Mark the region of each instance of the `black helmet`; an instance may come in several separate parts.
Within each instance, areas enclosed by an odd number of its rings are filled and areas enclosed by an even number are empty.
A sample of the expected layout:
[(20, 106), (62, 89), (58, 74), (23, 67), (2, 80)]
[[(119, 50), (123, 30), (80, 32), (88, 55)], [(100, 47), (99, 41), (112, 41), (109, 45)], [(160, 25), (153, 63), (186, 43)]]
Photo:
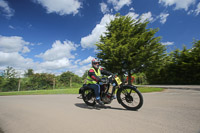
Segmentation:
[(94, 67), (96, 69), (100, 68), (99, 67), (100, 61), (96, 58), (95, 57), (92, 61), (92, 67)]

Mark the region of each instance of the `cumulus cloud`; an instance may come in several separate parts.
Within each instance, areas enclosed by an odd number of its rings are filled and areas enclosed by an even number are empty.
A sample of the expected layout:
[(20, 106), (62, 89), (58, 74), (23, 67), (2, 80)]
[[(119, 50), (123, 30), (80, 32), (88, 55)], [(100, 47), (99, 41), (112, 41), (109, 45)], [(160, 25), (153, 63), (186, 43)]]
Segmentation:
[(1, 56), (0, 61), (0, 66), (13, 66), (22, 68), (27, 67), (31, 67), (29, 66), (33, 65), (33, 60), (29, 58), (25, 58), (17, 52), (9, 53), (4, 52), (0, 51), (0, 58)]
[(65, 15), (72, 14), (74, 15), (78, 13), (80, 8), (81, 8), (81, 2), (78, 1), (80, 0), (55, 0), (57, 1), (53, 0), (32, 0), (35, 2), (41, 4), (45, 9), (46, 7), (47, 13), (56, 13), (60, 15)]
[[(0, 0), (0, 11), (2, 11), (3, 15), (6, 16), (8, 19), (11, 18), (14, 14), (15, 11), (14, 11), (15, 10), (9, 7), (8, 2), (5, 1), (5, 0)], [(1, 12), (0, 13), (1, 13)]]
[(30, 52), (29, 48), (25, 45), (29, 45), (30, 43), (23, 40), (23, 38), (18, 36), (11, 36), (9, 37), (5, 36), (1, 36), (0, 34), (0, 47), (1, 51), (9, 53), (16, 52), (24, 52), (22, 53)]
[(96, 46), (94, 44), (99, 41), (100, 34), (101, 36), (105, 31), (106, 33), (106, 24), (109, 24), (111, 20), (115, 19), (114, 18), (114, 15), (107, 14), (100, 20), (102, 21), (98, 24), (96, 26), (88, 36), (81, 38), (81, 46), (84, 48), (95, 48)]
[(33, 66), (33, 60), (29, 58), (25, 58), (21, 55), (24, 53), (30, 52), (30, 48), (29, 50), (28, 46), (30, 43), (23, 40), (23, 38), (18, 36), (9, 36), (11, 37), (5, 36), (0, 36), (0, 67), (1, 65), (3, 69), (4, 68), (8, 66), (11, 66), (19, 68), (27, 68)]
[(46, 61), (49, 61), (58, 60), (62, 58), (67, 57), (68, 59), (70, 58), (74, 58), (74, 55), (71, 54), (71, 50), (72, 51), (76, 50), (76, 44), (75, 44), (72, 42), (67, 40), (62, 43), (61, 42), (60, 40), (56, 40), (53, 44), (51, 49), (49, 49), (43, 53), (40, 53), (42, 54), (35, 56), (38, 57), (42, 58)]
[(191, 6), (193, 4), (195, 4), (196, 0), (159, 0), (159, 3), (164, 5), (165, 6), (170, 6), (175, 5), (175, 9), (174, 7), (175, 10), (183, 9), (187, 11), (190, 5)]
[(115, 11), (119, 11), (123, 6), (129, 6), (131, 4), (131, 0), (108, 0), (108, 3), (113, 5), (115, 10)]
[(62, 58), (57, 60), (49, 61), (41, 62), (43, 63), (39, 64), (40, 67), (47, 70), (56, 70), (61, 69), (68, 68), (72, 66), (70, 60), (68, 58), (64, 57)]

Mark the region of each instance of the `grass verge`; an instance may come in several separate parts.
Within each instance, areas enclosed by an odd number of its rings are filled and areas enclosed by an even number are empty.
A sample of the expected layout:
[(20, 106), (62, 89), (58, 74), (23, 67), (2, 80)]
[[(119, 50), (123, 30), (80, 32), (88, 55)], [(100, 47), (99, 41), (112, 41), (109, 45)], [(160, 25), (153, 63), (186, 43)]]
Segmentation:
[[(69, 88), (67, 89), (62, 89), (46, 90), (42, 90), (26, 91), (21, 91), (17, 92), (19, 91), (5, 92), (0, 92), (0, 96), (18, 95), (40, 95), (55, 94), (78, 94), (79, 92), (79, 88), (72, 88), (74, 89)], [(163, 88), (159, 88), (145, 87), (138, 87), (139, 91), (143, 93), (152, 92), (156, 92), (163, 91)]]

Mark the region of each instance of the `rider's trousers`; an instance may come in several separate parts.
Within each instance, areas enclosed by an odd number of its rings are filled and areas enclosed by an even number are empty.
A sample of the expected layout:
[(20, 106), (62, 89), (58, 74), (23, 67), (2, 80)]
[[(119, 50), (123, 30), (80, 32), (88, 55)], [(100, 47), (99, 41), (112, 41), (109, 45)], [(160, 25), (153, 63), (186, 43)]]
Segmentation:
[(96, 100), (100, 100), (100, 85), (98, 84), (89, 84), (88, 86), (91, 88), (93, 88), (95, 92), (96, 98)]

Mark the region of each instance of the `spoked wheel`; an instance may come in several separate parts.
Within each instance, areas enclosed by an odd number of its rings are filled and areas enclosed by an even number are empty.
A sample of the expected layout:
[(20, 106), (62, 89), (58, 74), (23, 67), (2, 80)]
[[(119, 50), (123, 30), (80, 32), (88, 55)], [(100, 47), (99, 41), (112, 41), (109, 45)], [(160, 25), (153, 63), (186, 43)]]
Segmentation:
[(82, 96), (83, 100), (86, 104), (90, 106), (94, 106), (96, 104), (95, 99), (95, 94), (93, 89), (89, 88), (85, 88), (84, 90), (83, 88)]
[(120, 102), (122, 106), (129, 110), (137, 110), (142, 107), (143, 103), (143, 99), (142, 95), (136, 88), (130, 87), (126, 86), (128, 87), (123, 87), (123, 88), (118, 90), (117, 97), (117, 98), (119, 102), (119, 104)]

